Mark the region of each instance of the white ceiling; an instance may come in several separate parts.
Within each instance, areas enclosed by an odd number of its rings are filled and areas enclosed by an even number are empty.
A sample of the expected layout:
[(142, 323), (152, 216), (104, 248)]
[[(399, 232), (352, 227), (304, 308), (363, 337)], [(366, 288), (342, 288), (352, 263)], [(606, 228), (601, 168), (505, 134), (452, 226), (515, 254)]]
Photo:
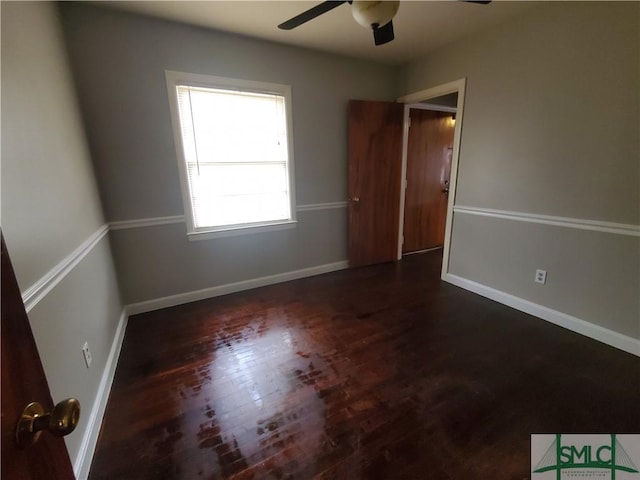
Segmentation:
[(399, 10), (394, 19), (395, 40), (388, 44), (375, 47), (371, 32), (357, 24), (350, 13), (350, 4), (344, 4), (293, 30), (285, 31), (278, 29), (276, 25), (321, 2), (307, 1), (236, 1), (107, 1), (99, 3), (105, 6), (268, 40), (399, 65), (420, 58), (430, 51), (481, 30), (488, 29), (507, 20), (511, 17), (523, 14), (533, 6), (534, 2), (494, 0), (490, 5), (484, 5), (455, 1), (423, 1), (407, 0), (401, 1)]

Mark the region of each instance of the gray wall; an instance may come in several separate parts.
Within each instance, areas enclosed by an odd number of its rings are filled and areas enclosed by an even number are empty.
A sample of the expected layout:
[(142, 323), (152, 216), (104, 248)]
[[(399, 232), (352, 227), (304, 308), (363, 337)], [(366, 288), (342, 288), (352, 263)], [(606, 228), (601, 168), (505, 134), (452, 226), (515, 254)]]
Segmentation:
[[(345, 201), (347, 189), (347, 139), (346, 108), (349, 99), (394, 100), (397, 93), (397, 69), (355, 59), (286, 46), (92, 6), (62, 3), (61, 8), (69, 51), (77, 83), (107, 219), (113, 221), (181, 215), (183, 211), (164, 72), (170, 70), (287, 84), (292, 86), (293, 126), (297, 204), (302, 205)], [(125, 301), (131, 303), (342, 260), (346, 260), (346, 212), (344, 208), (300, 212), (297, 229), (238, 237), (192, 242), (187, 241), (184, 224), (114, 231), (112, 236), (115, 256)]]
[[(448, 46), (399, 71), (395, 68), (107, 10), (95, 6), (62, 3), (60, 9), (83, 117), (79, 112), (55, 7), (48, 3), (2, 3), (2, 226), (22, 291), (33, 285), (103, 225), (102, 201), (108, 222), (183, 214), (163, 70), (169, 69), (289, 84), (293, 87), (294, 140), (298, 205), (346, 200), (346, 105), (349, 98), (388, 100), (462, 77), (468, 78), (456, 203), (465, 206), (635, 224), (640, 221), (638, 3), (555, 3), (530, 10), (525, 18)], [(452, 273), (639, 339), (639, 245), (636, 237), (459, 214), (455, 214), (450, 268)], [(125, 304), (333, 262), (346, 259), (346, 209), (300, 211), (297, 229), (188, 243), (183, 224), (116, 230), (110, 234)], [(77, 395), (88, 413), (93, 403), (122, 307), (117, 288), (110, 246), (105, 237), (29, 314), (54, 399)], [(84, 415), (77, 432), (66, 439), (73, 460), (87, 425)], [(93, 351), (93, 366), (86, 370), (79, 347), (87, 339)], [(548, 269), (548, 283), (543, 288), (533, 283), (534, 268)]]
[[(101, 208), (66, 56), (57, 11), (52, 3), (1, 3), (2, 102), (2, 187), (1, 200), (2, 228), (21, 289), (23, 293), (78, 247), (104, 224)], [(73, 461), (87, 426), (88, 416), (93, 405), (122, 307), (120, 303), (108, 241), (105, 237), (52, 291), (33, 307), (29, 316), (54, 401), (75, 395), (80, 401), (84, 411), (77, 430), (66, 439)], [(88, 341), (93, 355), (92, 367), (86, 370), (80, 350), (84, 341)]]
[[(551, 2), (530, 10), (526, 15), (510, 23), (450, 45), (402, 69), (403, 91), (408, 94), (466, 76), (467, 81), (456, 205), (636, 225), (640, 224), (639, 25), (640, 4), (633, 2)], [(450, 272), (635, 338), (640, 338), (640, 243), (637, 237), (518, 222), (457, 213), (454, 217)], [(548, 283), (543, 287), (533, 282), (536, 267), (548, 270)]]

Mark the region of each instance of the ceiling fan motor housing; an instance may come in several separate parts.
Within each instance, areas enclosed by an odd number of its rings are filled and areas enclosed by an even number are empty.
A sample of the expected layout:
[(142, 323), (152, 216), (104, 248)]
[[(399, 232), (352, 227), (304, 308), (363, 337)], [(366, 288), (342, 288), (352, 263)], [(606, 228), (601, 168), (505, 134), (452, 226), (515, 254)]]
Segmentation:
[(352, 14), (355, 20), (361, 25), (367, 28), (371, 28), (375, 29), (385, 25), (390, 22), (398, 10), (400, 1), (379, 1), (357, 0), (353, 0), (352, 5)]

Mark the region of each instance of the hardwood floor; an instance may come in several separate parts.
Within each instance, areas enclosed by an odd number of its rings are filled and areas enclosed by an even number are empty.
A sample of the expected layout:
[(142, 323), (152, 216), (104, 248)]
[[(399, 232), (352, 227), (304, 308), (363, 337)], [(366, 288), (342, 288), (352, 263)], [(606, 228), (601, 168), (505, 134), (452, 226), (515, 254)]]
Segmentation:
[(530, 433), (630, 433), (640, 431), (640, 359), (439, 281), (440, 252), (407, 256), (402, 262), (341, 271), (130, 317), (90, 479), (407, 479), (522, 480), (530, 477)]

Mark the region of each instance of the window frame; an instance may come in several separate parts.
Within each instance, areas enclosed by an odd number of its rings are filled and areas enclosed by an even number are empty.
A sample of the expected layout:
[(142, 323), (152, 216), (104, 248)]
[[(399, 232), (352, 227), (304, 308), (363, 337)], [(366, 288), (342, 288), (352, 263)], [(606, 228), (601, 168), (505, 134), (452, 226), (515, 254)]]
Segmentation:
[[(295, 177), (293, 149), (292, 115), (291, 102), (291, 87), (288, 85), (192, 73), (165, 70), (165, 74), (169, 103), (180, 181), (188, 240), (201, 240), (245, 234), (287, 229), (296, 227)], [(225, 90), (278, 95), (284, 97), (287, 144), (287, 158), (286, 167), (288, 178), (289, 193), (290, 215), (288, 219), (219, 226), (203, 227), (196, 227), (193, 216), (194, 208), (191, 199), (191, 188), (189, 182), (187, 161), (185, 157), (178, 103), (177, 86), (186, 86), (219, 89)]]

